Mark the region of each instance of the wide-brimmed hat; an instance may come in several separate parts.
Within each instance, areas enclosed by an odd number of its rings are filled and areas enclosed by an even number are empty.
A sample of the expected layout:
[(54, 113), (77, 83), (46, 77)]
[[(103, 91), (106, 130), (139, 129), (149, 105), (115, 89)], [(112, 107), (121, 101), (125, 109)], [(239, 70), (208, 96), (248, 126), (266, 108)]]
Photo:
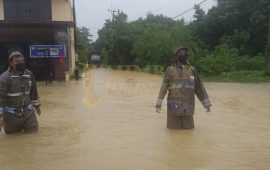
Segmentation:
[(189, 51), (188, 48), (181, 46), (176, 47), (173, 51), (173, 56), (177, 55), (178, 52), (184, 49), (188, 51)]

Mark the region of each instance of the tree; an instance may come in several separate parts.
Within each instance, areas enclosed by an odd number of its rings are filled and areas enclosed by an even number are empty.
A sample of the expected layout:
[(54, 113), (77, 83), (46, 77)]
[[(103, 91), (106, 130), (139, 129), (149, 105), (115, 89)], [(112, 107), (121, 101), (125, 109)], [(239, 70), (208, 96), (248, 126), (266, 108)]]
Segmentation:
[(196, 5), (196, 3), (194, 7), (195, 11), (194, 17), (195, 19), (195, 23), (196, 21), (200, 21), (205, 17), (205, 13), (204, 10), (199, 6), (201, 5)]
[(127, 16), (124, 12), (120, 12), (116, 15), (115, 15), (113, 20), (107, 20), (103, 28), (98, 32), (99, 36), (99, 37), (96, 42), (95, 45), (97, 51), (103, 51), (103, 54), (107, 54), (106, 62), (105, 64), (117, 65), (118, 64), (130, 64), (134, 61), (133, 57), (130, 52), (133, 46), (134, 41), (130, 32), (130, 29), (129, 24), (127, 21)]
[(83, 28), (77, 28), (77, 43), (78, 51), (79, 61), (85, 63), (89, 62), (88, 61), (89, 56), (92, 50), (91, 46), (90, 45), (92, 41), (92, 36), (89, 29), (85, 27), (81, 27)]
[[(201, 17), (201, 10), (197, 7), (195, 16), (198, 17), (198, 19), (191, 24), (195, 36), (201, 40), (205, 45), (209, 49), (213, 50), (217, 46), (225, 40), (231, 48), (238, 48), (241, 54), (254, 55), (264, 52), (264, 49), (267, 42), (268, 19), (269, 13), (268, 7), (270, 4), (270, 0), (217, 0), (217, 6), (209, 10), (208, 14), (204, 17)], [(197, 22), (199, 18), (201, 20), (203, 19), (203, 22)]]

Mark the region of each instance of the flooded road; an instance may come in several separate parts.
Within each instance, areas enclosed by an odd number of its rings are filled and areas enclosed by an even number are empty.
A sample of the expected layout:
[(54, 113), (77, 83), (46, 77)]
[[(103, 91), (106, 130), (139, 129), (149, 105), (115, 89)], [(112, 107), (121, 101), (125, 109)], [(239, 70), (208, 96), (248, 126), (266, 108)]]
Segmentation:
[(43, 116), (39, 117), (40, 129), (38, 133), (33, 135), (18, 135), (7, 136), (2, 132), (0, 136), (0, 170), (27, 170), (31, 169), (70, 170), (76, 169), (83, 170), (168, 170), (191, 169), (240, 169), (247, 170), (260, 169), (258, 170), (269, 169), (270, 147), (270, 84), (207, 83), (205, 84), (213, 104), (212, 113), (207, 113), (197, 100), (194, 130), (166, 130), (166, 99), (163, 103), (162, 114), (155, 113), (154, 107), (161, 83), (161, 77), (142, 73), (101, 70), (92, 70), (84, 75), (84, 79), (78, 82), (72, 81), (67, 83), (63, 82), (55, 83), (46, 86), (40, 82), (38, 87), (42, 103)]

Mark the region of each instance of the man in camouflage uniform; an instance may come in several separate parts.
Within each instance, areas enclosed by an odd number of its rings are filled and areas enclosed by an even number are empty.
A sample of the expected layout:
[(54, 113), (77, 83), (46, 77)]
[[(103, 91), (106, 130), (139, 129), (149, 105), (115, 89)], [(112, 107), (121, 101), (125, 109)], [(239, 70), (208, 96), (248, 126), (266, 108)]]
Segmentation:
[(9, 57), (10, 66), (0, 77), (0, 131), (3, 127), (6, 133), (6, 134), (10, 134), (19, 132), (32, 133), (37, 132), (38, 128), (38, 122), (35, 114), (35, 110), (39, 116), (41, 114), (40, 105), (35, 79), (31, 71), (25, 69), (25, 60), (23, 55), (19, 52), (12, 52)]
[(209, 99), (206, 91), (200, 79), (199, 75), (195, 69), (189, 64), (187, 60), (188, 56), (188, 49), (184, 47), (180, 47), (175, 50), (174, 56), (175, 62), (173, 66), (168, 67), (166, 72), (155, 107), (157, 112), (160, 113), (163, 100), (168, 90), (167, 105), (167, 128), (172, 129), (194, 129), (194, 121), (193, 119), (195, 103), (195, 93), (202, 104), (206, 109), (207, 112), (210, 112), (211, 103)]

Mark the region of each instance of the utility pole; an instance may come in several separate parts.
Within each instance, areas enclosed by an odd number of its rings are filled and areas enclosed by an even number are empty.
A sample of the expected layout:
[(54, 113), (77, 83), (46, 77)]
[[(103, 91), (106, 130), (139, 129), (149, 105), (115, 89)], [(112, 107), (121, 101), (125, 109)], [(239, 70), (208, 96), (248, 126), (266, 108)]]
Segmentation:
[(118, 13), (119, 15), (120, 11), (119, 10), (115, 10), (114, 8), (114, 10), (108, 9), (109, 12), (111, 12), (113, 17), (112, 20), (113, 22), (115, 19), (115, 15), (116, 17), (115, 13)]
[(75, 55), (75, 79), (78, 80), (79, 80), (79, 63), (77, 49), (78, 49), (77, 46), (77, 27), (76, 16), (75, 1), (76, 0), (73, 0), (73, 13), (74, 29), (74, 39)]
[(270, 4), (269, 6), (269, 26), (268, 30), (269, 28), (268, 33), (268, 45), (270, 45)]
[(268, 14), (269, 16), (268, 15), (269, 19), (268, 23), (269, 21), (268, 32), (268, 43), (266, 47), (265, 53), (266, 57), (265, 55), (266, 59), (266, 70), (265, 70), (267, 75), (270, 75), (270, 4), (269, 7), (269, 12)]

